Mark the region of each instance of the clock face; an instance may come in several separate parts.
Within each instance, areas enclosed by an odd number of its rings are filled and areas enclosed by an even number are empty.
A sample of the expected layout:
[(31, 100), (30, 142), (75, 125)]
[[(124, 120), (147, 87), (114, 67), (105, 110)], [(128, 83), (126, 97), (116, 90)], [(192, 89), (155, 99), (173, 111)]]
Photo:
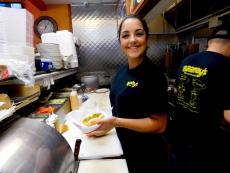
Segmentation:
[(34, 30), (35, 32), (39, 37), (44, 33), (56, 32), (58, 28), (57, 29), (57, 24), (55, 20), (52, 18), (48, 16), (43, 16), (39, 18), (35, 21), (34, 26)]

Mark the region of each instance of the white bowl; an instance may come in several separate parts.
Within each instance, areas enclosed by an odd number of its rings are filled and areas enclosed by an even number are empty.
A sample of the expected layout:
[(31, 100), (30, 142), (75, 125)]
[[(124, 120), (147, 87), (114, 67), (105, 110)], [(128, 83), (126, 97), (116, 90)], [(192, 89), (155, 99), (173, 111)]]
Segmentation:
[(99, 110), (92, 112), (94, 111), (87, 112), (79, 110), (74, 110), (76, 111), (69, 112), (66, 117), (69, 120), (75, 125), (83, 132), (81, 133), (88, 133), (93, 131), (97, 129), (100, 125), (96, 124), (91, 126), (87, 126), (82, 123), (83, 119), (95, 113), (101, 113), (105, 116), (103, 117), (109, 116), (104, 112)]

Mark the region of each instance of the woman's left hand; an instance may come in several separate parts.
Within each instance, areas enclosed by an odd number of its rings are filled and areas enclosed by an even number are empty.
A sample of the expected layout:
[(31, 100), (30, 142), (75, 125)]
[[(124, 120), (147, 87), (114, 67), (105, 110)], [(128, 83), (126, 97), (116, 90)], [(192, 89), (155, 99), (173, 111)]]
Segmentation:
[(109, 116), (111, 117), (100, 119), (98, 120), (97, 124), (98, 124), (101, 126), (94, 131), (89, 133), (87, 133), (88, 138), (89, 137), (97, 137), (105, 135), (107, 132), (114, 128), (114, 123), (116, 119), (114, 116)]

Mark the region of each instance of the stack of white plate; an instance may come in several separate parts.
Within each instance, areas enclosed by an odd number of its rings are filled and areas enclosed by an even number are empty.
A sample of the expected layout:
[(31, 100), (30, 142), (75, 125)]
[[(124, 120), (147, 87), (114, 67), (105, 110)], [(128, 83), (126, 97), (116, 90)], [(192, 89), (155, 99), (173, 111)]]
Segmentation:
[[(73, 68), (78, 67), (78, 59), (75, 45), (74, 40), (73, 33), (66, 30), (60, 30), (62, 31), (58, 31), (55, 33), (45, 33), (41, 35), (42, 44), (43, 43), (54, 43), (59, 44), (60, 51), (64, 58), (65, 68)], [(66, 65), (67, 64), (69, 65)]]
[(61, 69), (63, 66), (63, 57), (61, 53), (60, 54), (59, 44), (49, 43), (39, 43), (41, 44), (37, 44), (36, 46), (41, 58), (43, 58), (51, 60), (51, 61), (53, 65), (54, 69)]

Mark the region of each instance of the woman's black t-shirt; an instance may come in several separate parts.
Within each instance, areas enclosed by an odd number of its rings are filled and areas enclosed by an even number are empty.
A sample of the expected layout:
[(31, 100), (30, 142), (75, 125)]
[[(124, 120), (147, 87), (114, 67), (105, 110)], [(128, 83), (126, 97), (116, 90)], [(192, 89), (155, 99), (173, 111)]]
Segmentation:
[[(127, 65), (123, 66), (118, 72), (114, 78), (113, 81), (110, 94), (111, 106), (113, 107), (112, 111), (114, 116), (122, 118), (129, 118), (136, 119), (149, 117), (153, 114), (162, 113), (166, 113), (168, 109), (167, 96), (167, 81), (165, 75), (146, 57), (141, 64), (137, 67), (133, 69), (129, 69)], [(147, 171), (148, 166), (144, 165), (141, 165), (141, 161), (144, 164), (148, 164), (153, 163), (150, 166), (157, 164), (156, 168), (161, 166), (165, 156), (163, 143), (160, 135), (156, 134), (148, 133), (142, 133), (123, 128), (117, 128), (117, 133), (122, 145), (123, 150), (129, 167), (130, 167), (130, 161), (132, 161), (132, 167), (137, 167), (134, 169), (145, 166)], [(135, 159), (138, 160), (138, 165), (134, 166), (135, 162)]]

